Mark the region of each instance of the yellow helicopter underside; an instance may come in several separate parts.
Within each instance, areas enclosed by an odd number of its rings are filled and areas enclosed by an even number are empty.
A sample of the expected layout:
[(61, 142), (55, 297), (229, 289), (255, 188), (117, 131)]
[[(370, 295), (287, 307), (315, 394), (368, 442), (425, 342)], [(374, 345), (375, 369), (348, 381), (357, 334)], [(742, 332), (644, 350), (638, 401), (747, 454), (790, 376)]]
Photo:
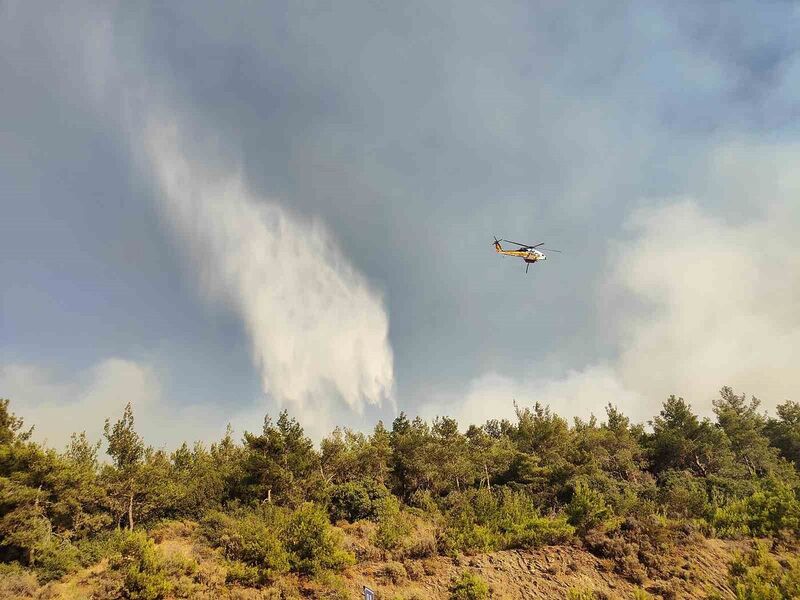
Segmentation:
[(521, 258), (527, 261), (535, 262), (541, 259), (534, 254), (526, 251), (518, 251), (502, 250), (498, 250), (497, 252), (504, 255), (509, 256)]

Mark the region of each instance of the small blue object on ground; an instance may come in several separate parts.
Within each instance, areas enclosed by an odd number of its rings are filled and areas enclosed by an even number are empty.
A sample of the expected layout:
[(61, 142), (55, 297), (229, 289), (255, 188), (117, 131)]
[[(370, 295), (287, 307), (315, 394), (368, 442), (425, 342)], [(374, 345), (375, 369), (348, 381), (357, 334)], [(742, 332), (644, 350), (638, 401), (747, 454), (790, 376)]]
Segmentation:
[(366, 586), (363, 587), (363, 592), (364, 600), (375, 600), (376, 596), (375, 597), (375, 592)]

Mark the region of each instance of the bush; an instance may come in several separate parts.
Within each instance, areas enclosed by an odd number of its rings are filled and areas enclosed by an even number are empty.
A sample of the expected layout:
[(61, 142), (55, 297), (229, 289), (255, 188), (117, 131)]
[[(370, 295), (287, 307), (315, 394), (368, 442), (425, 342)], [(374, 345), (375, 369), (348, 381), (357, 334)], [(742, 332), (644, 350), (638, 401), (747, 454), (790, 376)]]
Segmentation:
[(569, 518), (569, 523), (576, 527), (579, 532), (583, 533), (600, 525), (611, 516), (611, 512), (604, 500), (602, 494), (592, 489), (585, 482), (578, 482), (575, 487), (572, 497), (566, 508), (566, 511)]
[(356, 482), (349, 482), (334, 486), (330, 491), (328, 505), (328, 511), (332, 521), (346, 520), (351, 523), (362, 519), (377, 520), (381, 501), (390, 495), (386, 487), (371, 480), (364, 480)]
[(339, 531), (332, 528), (329, 524), (327, 514), (319, 506), (312, 503), (306, 503), (296, 510), (289, 520), (283, 533), (283, 537), (289, 556), (289, 561), (292, 570), (302, 574), (314, 575), (326, 569), (338, 570), (354, 562), (354, 556), (342, 548), (342, 539)]
[(225, 579), (226, 583), (235, 583), (247, 587), (259, 587), (266, 584), (270, 581), (266, 571), (261, 569), (257, 566), (250, 565), (240, 561), (234, 560), (226, 560), (225, 565), (226, 570)]
[(675, 541), (676, 532), (668, 527), (662, 520), (652, 515), (641, 519), (627, 518), (616, 528), (612, 530), (595, 529), (588, 532), (583, 539), (588, 550), (597, 556), (612, 560), (616, 571), (634, 583), (641, 584), (649, 577), (662, 578), (669, 575), (665, 557), (668, 556)]
[(85, 568), (95, 564), (104, 558), (112, 556), (119, 551), (120, 532), (116, 531), (104, 532), (95, 537), (78, 541), (76, 545), (81, 566)]
[(597, 600), (597, 594), (593, 590), (589, 590), (580, 588), (570, 588), (567, 593), (567, 600)]
[(257, 511), (241, 511), (232, 516), (218, 511), (209, 512), (201, 524), (201, 534), (213, 545), (221, 548), (227, 561), (227, 573), (226, 578), (230, 581), (252, 586), (262, 585), (274, 580), (277, 576), (289, 570), (289, 557), (280, 539), (283, 518), (278, 509), (266, 509)]
[(690, 472), (669, 470), (661, 476), (658, 498), (668, 516), (676, 518), (705, 518), (709, 512), (708, 493), (705, 487), (703, 479), (693, 476)]
[(449, 589), (450, 595), (450, 600), (482, 600), (490, 598), (490, 591), (488, 585), (479, 575), (466, 571), (452, 579)]
[(12, 598), (16, 599), (31, 598), (35, 596), (39, 586), (36, 576), (16, 563), (5, 564), (0, 562), (0, 598)]
[(263, 585), (274, 580), (280, 575), (290, 570), (302, 574), (313, 575), (327, 569), (339, 569), (355, 561), (353, 555), (343, 549), (340, 532), (331, 527), (324, 509), (314, 503), (305, 503), (293, 512), (278, 507), (264, 506), (255, 509), (239, 510), (230, 515), (215, 510), (207, 514), (200, 527), (200, 533), (213, 545), (222, 549), (227, 562), (227, 579), (247, 585)]
[(749, 535), (758, 537), (772, 535), (784, 530), (796, 533), (800, 530), (800, 505), (793, 489), (780, 482), (768, 479), (761, 488), (745, 498), (729, 502), (715, 509), (710, 522), (718, 536), (725, 537), (737, 537)]
[(394, 584), (396, 584), (408, 578), (408, 573), (406, 568), (402, 563), (394, 561), (389, 561), (382, 566), (379, 575), (389, 580)]
[(35, 570), (40, 581), (45, 582), (59, 579), (65, 575), (75, 571), (80, 567), (79, 552), (77, 548), (66, 540), (59, 540), (52, 538), (37, 547)]
[(761, 543), (755, 543), (750, 551), (742, 555), (737, 556), (729, 565), (729, 577), (731, 586), (735, 591), (737, 600), (781, 600), (785, 598), (795, 598), (800, 597), (800, 559), (796, 558), (789, 559), (783, 565), (770, 555), (765, 545)]
[(119, 531), (115, 539), (119, 555), (113, 557), (111, 561), (111, 567), (123, 573), (124, 577), (123, 590), (124, 597), (134, 600), (159, 600), (168, 594), (171, 590), (162, 554), (156, 547), (154, 542), (143, 531)]
[(410, 533), (412, 529), (411, 524), (407, 516), (402, 513), (399, 501), (393, 496), (388, 496), (380, 501), (377, 505), (378, 527), (375, 534), (374, 544), (382, 550), (389, 551), (398, 549)]
[(444, 554), (452, 555), (459, 551), (489, 551), (497, 549), (534, 548), (545, 545), (563, 543), (572, 538), (575, 529), (562, 517), (543, 517), (529, 497), (523, 493), (506, 490), (499, 490), (493, 494), (486, 489), (458, 495), (446, 518), (446, 525), (439, 535), (439, 549)]

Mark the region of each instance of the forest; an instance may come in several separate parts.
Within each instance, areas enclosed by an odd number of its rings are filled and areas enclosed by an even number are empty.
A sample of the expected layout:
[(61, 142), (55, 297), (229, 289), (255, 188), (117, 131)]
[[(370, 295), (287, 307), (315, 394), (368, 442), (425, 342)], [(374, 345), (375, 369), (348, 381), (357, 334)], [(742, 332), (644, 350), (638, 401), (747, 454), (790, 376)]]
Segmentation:
[[(409, 578), (435, 557), (463, 567), (447, 582), (448, 599), (501, 597), (470, 564), (470, 557), (511, 550), (524, 552), (549, 547), (578, 547), (636, 588), (635, 597), (683, 597), (669, 586), (682, 577), (710, 598), (800, 598), (800, 561), (796, 558), (800, 516), (800, 403), (786, 400), (771, 416), (761, 410), (759, 401), (724, 387), (714, 402), (714, 419), (700, 418), (683, 398), (670, 396), (649, 423), (634, 423), (610, 404), (603, 416), (569, 422), (542, 405), (516, 406), (516, 418), (463, 427), (450, 417), (439, 417), (429, 422), (400, 413), (389, 426), (379, 421), (370, 434), (336, 428), (316, 446), (287, 412), (265, 418), (262, 430), (235, 438), (231, 431), (213, 444), (185, 443), (173, 451), (152, 447), (138, 434), (132, 406), (105, 421), (103, 440), (95, 442), (76, 432), (64, 450), (38, 444), (9, 399), (0, 403), (0, 597), (84, 597), (42, 593), (79, 572), (103, 580), (91, 597), (126, 598), (355, 598), (355, 584), (344, 575), (361, 563), (373, 563), (387, 581)], [(730, 559), (724, 585), (708, 586), (700, 574), (678, 573), (671, 556), (699, 540), (732, 540), (741, 550)], [(195, 553), (167, 555), (164, 539), (187, 539)], [(576, 599), (604, 597), (590, 590), (573, 588), (564, 597)], [(416, 598), (421, 595), (381, 595), (377, 597)]]

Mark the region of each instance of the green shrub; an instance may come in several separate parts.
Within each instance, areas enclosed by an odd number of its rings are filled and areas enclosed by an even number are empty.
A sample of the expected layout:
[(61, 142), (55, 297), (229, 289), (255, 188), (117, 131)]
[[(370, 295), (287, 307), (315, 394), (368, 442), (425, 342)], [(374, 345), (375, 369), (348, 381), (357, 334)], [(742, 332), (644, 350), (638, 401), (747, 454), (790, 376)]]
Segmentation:
[(118, 551), (119, 535), (117, 531), (111, 532), (104, 532), (92, 538), (84, 539), (77, 542), (76, 545), (81, 566), (85, 568), (95, 564), (104, 558), (110, 557)]
[(320, 505), (306, 502), (294, 511), (265, 505), (255, 509), (241, 509), (228, 514), (217, 511), (209, 512), (201, 523), (200, 532), (212, 545), (221, 548), (227, 561), (227, 579), (247, 585), (262, 585), (275, 580), (277, 576), (290, 570), (301, 574), (314, 575), (327, 569), (338, 570), (354, 561), (353, 555), (342, 548), (341, 532), (330, 526), (327, 513)]
[(482, 600), (490, 598), (490, 591), (488, 586), (484, 580), (476, 574), (468, 571), (464, 571), (458, 576), (453, 578), (449, 587), (450, 596), (450, 600)]
[(790, 558), (782, 565), (768, 553), (766, 546), (762, 543), (755, 543), (750, 551), (742, 555), (737, 556), (729, 565), (729, 577), (731, 585), (735, 592), (737, 600), (781, 600), (785, 598), (795, 598), (800, 597), (800, 558)]
[(39, 587), (37, 577), (30, 571), (22, 567), (17, 563), (0, 563), (0, 598), (23, 598), (34, 597)]
[(166, 571), (163, 557), (153, 541), (142, 531), (119, 531), (115, 540), (117, 546), (118, 554), (111, 559), (111, 567), (123, 573), (124, 577), (122, 590), (126, 598), (133, 600), (158, 600), (166, 596), (171, 590), (171, 585)]
[(365, 480), (356, 482), (349, 482), (334, 486), (329, 493), (328, 512), (332, 521), (346, 520), (351, 523), (362, 519), (376, 520), (378, 516), (378, 511), (381, 501), (390, 495), (386, 487), (371, 480)]
[(79, 550), (68, 541), (52, 538), (37, 546), (36, 551), (36, 557), (35, 570), (40, 581), (45, 582), (59, 579), (65, 575), (75, 571), (80, 567)]
[(669, 470), (660, 477), (659, 485), (658, 498), (668, 516), (678, 518), (705, 518), (709, 512), (708, 493), (705, 487), (704, 480), (685, 471), (679, 471)]
[(330, 526), (326, 512), (316, 504), (306, 502), (292, 514), (287, 523), (282, 537), (289, 555), (289, 561), (292, 570), (299, 573), (312, 575), (327, 569), (337, 570), (354, 562), (354, 556), (343, 549), (340, 532)]
[(382, 550), (387, 551), (395, 550), (401, 546), (411, 532), (412, 528), (409, 519), (401, 511), (399, 501), (393, 496), (389, 496), (379, 501), (376, 508), (378, 527), (375, 533), (374, 544)]
[[(571, 588), (567, 593), (567, 600), (597, 600), (608, 597), (603, 593), (599, 593), (593, 590), (582, 588)], [(636, 588), (631, 596), (632, 600), (652, 600), (653, 597), (644, 590), (640, 588)]]
[(280, 539), (284, 518), (279, 509), (268, 508), (257, 511), (241, 511), (231, 515), (216, 511), (209, 512), (201, 523), (200, 532), (211, 544), (221, 548), (227, 561), (227, 579), (247, 585), (262, 585), (273, 580), (279, 575), (289, 570), (289, 557)]
[(549, 545), (564, 544), (574, 537), (575, 530), (563, 516), (553, 518), (536, 516), (531, 516), (506, 533), (504, 544), (504, 548), (522, 548), (531, 549)]
[(488, 551), (497, 549), (532, 548), (566, 542), (574, 535), (574, 528), (561, 516), (553, 518), (542, 516), (531, 499), (524, 493), (501, 489), (494, 493), (485, 489), (456, 495), (453, 505), (447, 513), (445, 527), (439, 533), (438, 543), (440, 552), (449, 555), (459, 552)]
[(389, 561), (384, 564), (379, 573), (383, 577), (389, 580), (394, 584), (396, 584), (408, 578), (408, 573), (406, 568), (402, 563), (394, 561)]
[(800, 504), (794, 490), (783, 483), (773, 480), (766, 480), (760, 489), (745, 498), (734, 500), (716, 508), (713, 513), (711, 523), (717, 534), (723, 537), (735, 537), (749, 535), (759, 537), (773, 535), (785, 529), (797, 534), (800, 530)]
[(600, 493), (592, 489), (585, 482), (578, 482), (575, 486), (572, 497), (566, 509), (570, 524), (576, 527), (579, 532), (583, 533), (600, 525), (611, 516), (611, 512)]
[(581, 588), (570, 588), (567, 593), (567, 600), (597, 600), (597, 594), (592, 590), (585, 589)]
[(225, 579), (227, 583), (236, 583), (246, 587), (259, 587), (266, 584), (270, 581), (266, 571), (256, 566), (250, 565), (240, 561), (234, 560), (227, 560), (225, 563), (226, 572)]

